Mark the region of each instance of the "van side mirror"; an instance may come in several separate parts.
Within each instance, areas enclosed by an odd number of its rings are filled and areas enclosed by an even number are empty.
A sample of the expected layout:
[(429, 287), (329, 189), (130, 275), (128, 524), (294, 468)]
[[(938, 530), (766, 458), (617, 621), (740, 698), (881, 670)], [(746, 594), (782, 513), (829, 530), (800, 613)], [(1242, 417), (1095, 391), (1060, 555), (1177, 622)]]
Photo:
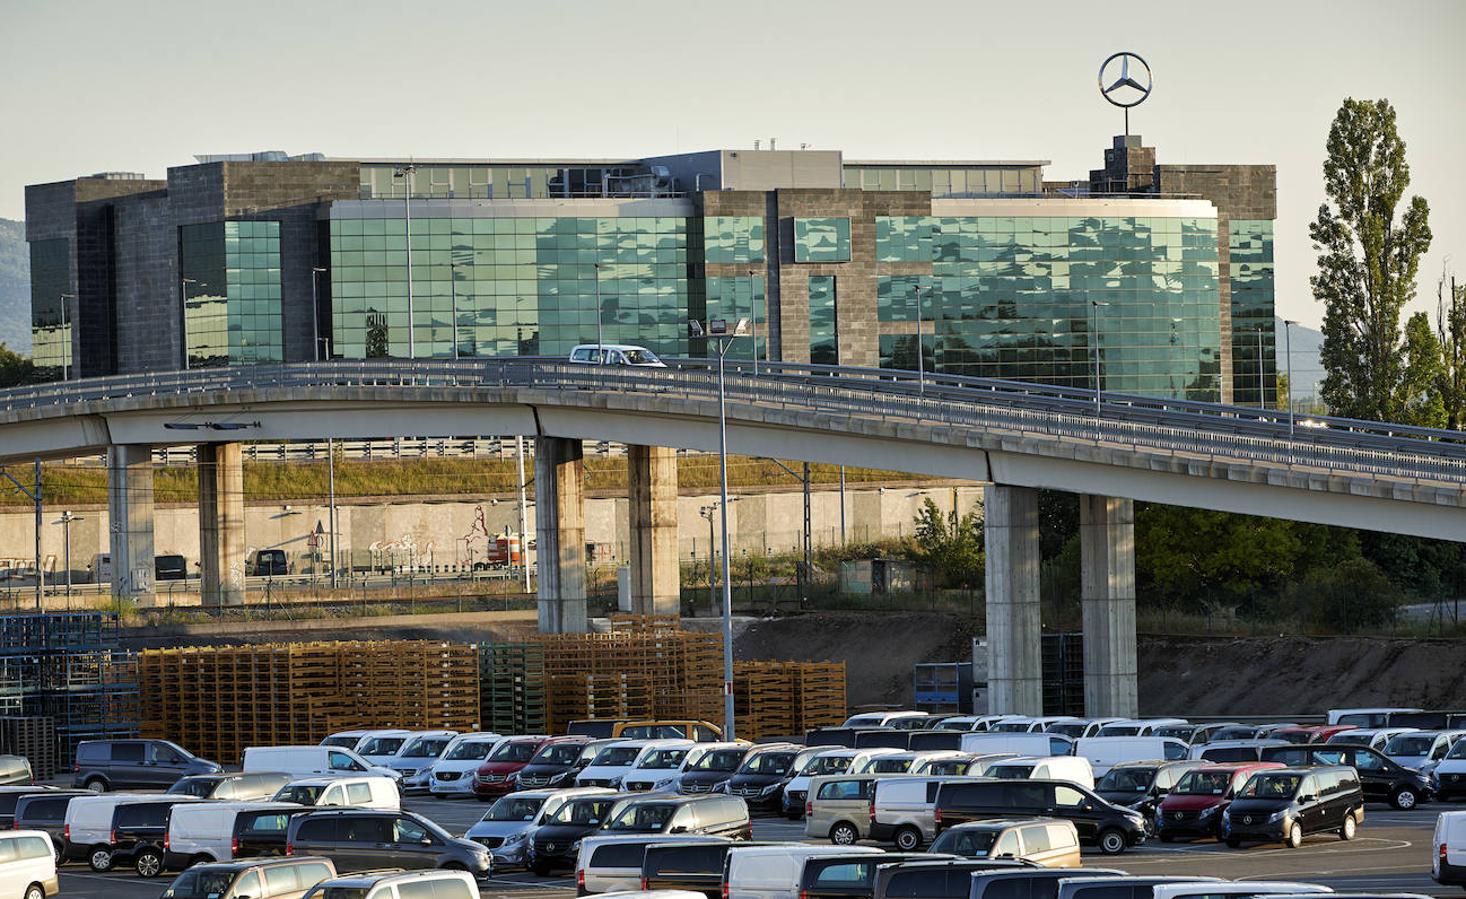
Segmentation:
[(675, 834), (687, 833), (688, 829), (686, 826), (679, 825), (671, 828), (669, 832)]
[(1318, 796), (1311, 794), (1306, 794), (1308, 795), (1301, 796), (1299, 800), (1300, 802), (1305, 803), (1313, 802), (1317, 800)]

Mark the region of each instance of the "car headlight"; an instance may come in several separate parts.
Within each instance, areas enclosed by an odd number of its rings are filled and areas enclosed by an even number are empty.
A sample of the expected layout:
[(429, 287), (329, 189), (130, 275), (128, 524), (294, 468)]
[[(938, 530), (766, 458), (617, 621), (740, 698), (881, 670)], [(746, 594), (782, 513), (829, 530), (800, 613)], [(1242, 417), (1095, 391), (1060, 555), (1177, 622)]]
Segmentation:
[(767, 795), (780, 789), (781, 785), (777, 783), (764, 787), (761, 791), (761, 795)]
[(582, 841), (577, 839), (571, 843), (570, 848), (570, 854), (577, 854), (581, 847)]
[(563, 781), (570, 773), (568, 770), (548, 777), (547, 784), (554, 784)]
[(1270, 815), (1268, 819), (1268, 823), (1274, 823), (1285, 820), (1288, 816), (1287, 810), (1281, 810)]
[(1198, 814), (1198, 818), (1207, 818), (1216, 814), (1218, 810), (1218, 806), (1212, 806), (1201, 810)]
[(623, 783), (623, 776), (618, 776), (612, 778), (607, 781), (608, 787), (618, 787)]
[(501, 844), (501, 846), (507, 846), (522, 842), (528, 837), (528, 831), (522, 831), (505, 838)]
[(1230, 809), (1223, 810), (1222, 817), (1224, 821), (1230, 821)]

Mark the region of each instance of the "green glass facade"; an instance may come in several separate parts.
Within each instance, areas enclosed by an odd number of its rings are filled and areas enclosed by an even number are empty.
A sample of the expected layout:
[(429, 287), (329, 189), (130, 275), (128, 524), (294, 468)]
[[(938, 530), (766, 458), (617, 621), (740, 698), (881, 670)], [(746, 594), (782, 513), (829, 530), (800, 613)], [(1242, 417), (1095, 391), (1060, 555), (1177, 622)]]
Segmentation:
[(793, 222), (794, 230), (794, 262), (801, 263), (849, 262), (851, 258), (851, 231), (849, 218), (795, 218)]
[(812, 276), (808, 278), (809, 340), (809, 354), (811, 364), (839, 365), (838, 343), (836, 278), (832, 276)]
[(716, 264), (762, 263), (765, 259), (764, 219), (760, 217), (708, 216), (702, 220), (702, 239), (704, 247), (704, 262)]
[(227, 221), (184, 226), (179, 229), (179, 254), (184, 300), (185, 345), (190, 368), (246, 363), (277, 362), (284, 360), (281, 302), (280, 224), (274, 221)]
[(1232, 332), (1232, 365), (1235, 403), (1241, 405), (1265, 405), (1275, 408), (1278, 392), (1277, 373), (1273, 245), (1273, 222), (1268, 220), (1234, 220), (1229, 221), (1230, 273)]
[[(689, 308), (689, 220), (685, 218), (459, 218), (414, 216), (411, 226), (413, 349), (418, 357), (453, 357), (455, 342), (460, 356), (529, 355), (566, 356), (576, 344), (598, 342), (615, 343), (634, 343), (671, 356), (687, 354), (686, 322)], [(333, 218), (330, 223), (333, 354), (347, 358), (408, 355), (408, 289), (406, 221), (399, 218)]]
[(864, 165), (856, 163), (843, 166), (843, 185), (849, 189), (928, 192), (934, 196), (1016, 196), (1038, 195), (1042, 191), (1043, 173), (1042, 164), (1023, 165), (957, 166), (937, 164), (927, 165)]
[[(1102, 387), (1107, 390), (1207, 400), (1220, 399), (1220, 292), (1216, 220), (1207, 218), (1069, 217), (912, 217), (877, 220), (877, 261), (914, 262), (924, 255), (933, 263), (932, 300), (922, 325), (929, 329), (934, 370), (955, 374), (1013, 379), (1085, 388), (1093, 386), (1094, 353), (1099, 351)], [(907, 276), (878, 276), (877, 315), (884, 322), (910, 321), (918, 280)], [(909, 368), (914, 360), (914, 339), (888, 334), (881, 339), (881, 366)]]
[[(708, 277), (705, 281), (705, 313), (697, 316), (695, 300), (686, 317), (702, 320), (724, 319), (730, 327), (740, 319), (747, 318), (753, 323), (754, 333), (748, 337), (732, 341), (727, 352), (728, 359), (753, 359), (756, 352), (759, 359), (768, 359), (765, 281), (759, 276), (741, 277)], [(695, 352), (706, 351), (702, 346), (688, 348)], [(695, 295), (697, 287), (694, 281), (693, 290)]]
[(57, 380), (69, 373), (72, 363), (71, 321), (68, 312), (68, 296), (71, 292), (70, 269), (70, 242), (64, 238), (30, 242), (31, 279), (32, 355), (37, 377), (42, 380)]

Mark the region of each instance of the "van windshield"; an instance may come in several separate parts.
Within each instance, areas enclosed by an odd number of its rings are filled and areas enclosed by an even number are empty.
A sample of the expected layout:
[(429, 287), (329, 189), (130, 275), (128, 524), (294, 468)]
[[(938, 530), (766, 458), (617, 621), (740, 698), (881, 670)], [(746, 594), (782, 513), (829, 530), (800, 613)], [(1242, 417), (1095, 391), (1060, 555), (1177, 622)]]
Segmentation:
[(971, 761), (963, 759), (947, 759), (931, 763), (926, 772), (932, 775), (953, 776), (966, 774)]
[(1098, 736), (1102, 737), (1123, 736), (1135, 736), (1139, 734), (1141, 727), (1134, 725), (1106, 725), (1099, 731)]
[(617, 800), (597, 797), (567, 801), (549, 820), (554, 824), (597, 825), (601, 823), (614, 806)]
[(376, 755), (395, 755), (406, 741), (406, 737), (378, 737), (367, 741), (358, 752), (365, 756)]
[(726, 749), (724, 750), (716, 750), (706, 753), (699, 758), (690, 766), (690, 770), (714, 772), (731, 772), (736, 771), (745, 753), (745, 750)]
[(929, 853), (945, 853), (969, 858), (986, 856), (991, 849), (998, 835), (997, 831), (950, 829), (943, 833), (930, 845)]
[(1177, 795), (1201, 795), (1220, 796), (1224, 795), (1230, 783), (1233, 774), (1229, 772), (1214, 771), (1210, 772), (1192, 770), (1183, 775), (1171, 792)]
[(484, 817), (482, 821), (520, 821), (527, 822), (533, 819), (544, 803), (544, 799), (537, 799), (519, 798), (511, 795), (499, 799)]
[(1069, 722), (1065, 723), (1056, 723), (1046, 728), (1046, 732), (1073, 738), (1083, 737), (1089, 725), (1084, 722)]
[(843, 773), (849, 769), (852, 759), (848, 756), (815, 756), (808, 761), (800, 773), (801, 775), (816, 776)]
[(1150, 789), (1154, 781), (1156, 772), (1153, 768), (1113, 768), (1104, 776), (1096, 787), (1096, 791), (1131, 792), (1144, 792)]
[(1402, 734), (1389, 740), (1384, 749), (1385, 755), (1418, 756), (1425, 756), (1429, 753), (1436, 739), (1435, 735)]
[(199, 798), (209, 798), (218, 782), (218, 778), (183, 778), (176, 782), (165, 792), (170, 795), (181, 795)]
[(663, 749), (650, 752), (636, 767), (647, 770), (663, 770), (674, 769), (680, 766), (688, 751), (684, 749)]
[(310, 806), (314, 806), (325, 788), (323, 785), (287, 785), (279, 790), (273, 797), (273, 801), (295, 803)]
[(321, 746), (352, 749), (356, 746), (359, 738), (354, 736), (333, 736), (327, 738), (321, 742)]
[(445, 760), (461, 761), (466, 760), (485, 760), (496, 744), (492, 741), (473, 741), (461, 742), (448, 751)]
[(754, 755), (746, 760), (738, 772), (744, 774), (758, 774), (781, 775), (787, 772), (795, 757), (795, 753), (789, 752), (765, 752)]
[(564, 766), (572, 765), (577, 761), (584, 750), (584, 744), (578, 743), (554, 743), (544, 746), (531, 760), (532, 764)]
[(163, 894), (164, 899), (207, 899), (207, 897), (223, 895), (229, 888), (234, 876), (234, 872), (224, 871), (210, 871), (186, 870), (177, 878)]
[(677, 808), (670, 804), (649, 804), (635, 803), (626, 807), (606, 826), (606, 830), (619, 831), (660, 832)]
[(528, 762), (536, 751), (536, 744), (506, 741), (498, 744), (488, 757), (488, 762)]
[(437, 758), (452, 739), (450, 736), (433, 736), (431, 737), (420, 737), (407, 744), (399, 753), (399, 757), (406, 758)]
[(877, 758), (867, 769), (870, 773), (883, 774), (892, 774), (905, 773), (909, 771), (914, 760), (899, 758)]
[(1296, 774), (1258, 774), (1251, 777), (1239, 792), (1240, 796), (1246, 798), (1277, 799), (1290, 799), (1296, 794), (1303, 778)]
[(1002, 722), (995, 725), (991, 728), (991, 732), (1000, 733), (1028, 733), (1033, 725), (1029, 722), (1023, 721), (1018, 722)]
[(640, 751), (638, 747), (629, 747), (613, 745), (605, 748), (596, 756), (592, 763), (595, 766), (603, 766), (622, 767), (631, 766), (635, 761)]
[(973, 722), (969, 719), (948, 719), (937, 724), (934, 729), (939, 730), (970, 731)]
[(1466, 738), (1456, 742), (1446, 756), (1446, 758), (1453, 759), (1466, 759)]
[(1022, 764), (998, 764), (990, 767), (984, 772), (984, 776), (997, 779), (1020, 780), (1029, 779), (1033, 774), (1033, 766)]

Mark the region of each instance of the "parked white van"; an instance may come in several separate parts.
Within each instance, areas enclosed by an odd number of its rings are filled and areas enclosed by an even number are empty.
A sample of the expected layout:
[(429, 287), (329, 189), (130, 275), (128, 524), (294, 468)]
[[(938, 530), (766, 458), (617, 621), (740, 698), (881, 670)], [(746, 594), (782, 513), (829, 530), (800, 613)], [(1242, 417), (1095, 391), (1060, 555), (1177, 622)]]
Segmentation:
[(178, 870), (200, 862), (227, 861), (233, 860), (235, 827), (238, 816), (245, 812), (288, 812), (300, 809), (298, 805), (275, 802), (249, 802), (208, 801), (174, 806), (169, 817), (164, 865), (166, 870)]
[(936, 837), (935, 816), (935, 802), (938, 789), (942, 783), (966, 781), (977, 778), (940, 776), (904, 776), (878, 779), (873, 785), (869, 838), (879, 842), (891, 842), (902, 852), (913, 852), (930, 843)]
[(345, 806), (394, 810), (400, 810), (401, 796), (395, 783), (388, 778), (378, 776), (328, 777), (297, 779), (281, 788), (272, 798), (272, 802), (286, 802), (315, 807)]
[(1337, 733), (1328, 738), (1327, 743), (1336, 743), (1362, 745), (1378, 750), (1382, 750), (1385, 744), (1396, 735), (1412, 732), (1420, 729), (1411, 727), (1384, 727), (1382, 728), (1357, 728)]
[(1047, 732), (1051, 725), (1068, 722), (1076, 722), (1080, 720), (1073, 716), (1045, 716), (1039, 717), (1015, 716), (993, 724), (989, 727), (989, 731), (1003, 733), (1022, 733)]
[(874, 748), (833, 748), (811, 756), (784, 787), (783, 809), (788, 816), (795, 818), (802, 816), (811, 778), (820, 776), (855, 773), (863, 769), (874, 758), (901, 753), (899, 749), (887, 747)]
[(631, 769), (622, 778), (620, 788), (628, 792), (652, 792), (675, 791), (681, 775), (687, 771), (689, 766), (716, 748), (727, 748), (736, 744), (704, 743), (686, 747), (680, 746), (659, 748), (640, 753)]
[(12, 896), (18, 899), (42, 899), (59, 894), (56, 860), (50, 838), (45, 832), (29, 830), (0, 831), (0, 887), (4, 887), (6, 899)]
[(485, 732), (464, 734), (455, 738), (437, 761), (432, 764), (428, 772), (428, 790), (432, 795), (441, 797), (473, 795), (473, 774), (493, 750), (505, 737), (499, 734)]
[(1191, 747), (1185, 741), (1175, 738), (1149, 736), (1145, 737), (1101, 736), (1079, 739), (1075, 745), (1075, 754), (1084, 758), (1088, 761), (1096, 777), (1102, 777), (1113, 766), (1126, 762), (1144, 760), (1183, 760), (1189, 757)]
[(1416, 713), (1424, 710), (1418, 708), (1388, 707), (1368, 707), (1364, 708), (1344, 708), (1328, 710), (1326, 724), (1331, 725), (1345, 724), (1363, 728), (1375, 728), (1388, 726), (1391, 713)]
[(390, 735), (403, 729), (371, 729), (355, 729), (333, 733), (321, 741), (319, 745), (349, 749), (356, 752), (367, 741), (379, 735)]
[(1072, 755), (1074, 751), (1074, 741), (1060, 735), (1043, 733), (1006, 733), (981, 732), (963, 734), (960, 750), (966, 753), (989, 753), (1009, 752), (1027, 756), (1042, 757), (1060, 755)]
[(1437, 818), (1430, 853), (1432, 860), (1432, 877), (1440, 884), (1454, 886), (1466, 886), (1466, 811), (1442, 812)]
[(354, 751), (373, 765), (387, 766), (390, 759), (396, 755), (413, 735), (413, 732), (405, 729), (392, 729), (372, 732), (363, 737)]
[(625, 776), (634, 769), (643, 756), (667, 749), (689, 750), (697, 744), (692, 740), (659, 739), (655, 740), (627, 740), (607, 745), (598, 752), (589, 765), (578, 774), (575, 781), (577, 786), (591, 786), (619, 788)]
[(804, 865), (809, 858), (848, 854), (853, 855), (879, 854), (884, 851), (874, 847), (787, 844), (772, 846), (735, 847), (729, 850), (725, 866), (724, 899), (799, 899)]
[(94, 871), (107, 871), (111, 868), (112, 842), (111, 837), (114, 811), (120, 805), (141, 801), (158, 801), (157, 794), (109, 793), (92, 796), (77, 796), (67, 805), (64, 820), (65, 847), (64, 855), (67, 860), (88, 861)]
[(1190, 723), (1184, 719), (1178, 718), (1154, 718), (1152, 719), (1132, 719), (1116, 721), (1102, 727), (1097, 736), (1102, 737), (1129, 737), (1150, 736), (1155, 729), (1159, 727), (1174, 725), (1184, 725)]
[[(911, 725), (919, 721), (923, 722), (931, 716), (927, 712), (913, 711), (891, 711), (893, 712), (863, 713), (849, 717), (841, 726), (845, 728), (860, 728), (864, 729), (888, 727), (895, 727), (903, 729), (911, 729)], [(907, 723), (903, 727), (902, 722)]]
[(404, 742), (397, 752), (381, 764), (400, 772), (404, 789), (426, 791), (428, 787), (429, 771), (459, 733), (453, 730), (428, 730), (416, 732)]
[(899, 774), (923, 774), (930, 764), (944, 759), (966, 758), (961, 752), (954, 750), (917, 750), (901, 752), (891, 755), (878, 757), (869, 761), (862, 771), (853, 773)]
[(480, 893), (477, 883), (467, 871), (435, 870), (403, 872), (367, 872), (345, 875), (322, 881), (303, 895), (308, 899), (319, 899), (324, 896), (350, 895), (366, 899), (396, 899), (407, 896), (432, 896), (436, 899), (478, 899)]
[(989, 778), (1019, 780), (1033, 779), (1066, 781), (1093, 791), (1095, 780), (1093, 771), (1088, 760), (1078, 756), (1051, 756), (1047, 757), (1014, 758), (988, 766), (983, 775)]
[(400, 781), (401, 775), (392, 769), (384, 766), (373, 765), (352, 750), (322, 746), (279, 746), (275, 747), (246, 747), (243, 756), (243, 772), (282, 772), (297, 776), (369, 774), (391, 778), (395, 782)]

